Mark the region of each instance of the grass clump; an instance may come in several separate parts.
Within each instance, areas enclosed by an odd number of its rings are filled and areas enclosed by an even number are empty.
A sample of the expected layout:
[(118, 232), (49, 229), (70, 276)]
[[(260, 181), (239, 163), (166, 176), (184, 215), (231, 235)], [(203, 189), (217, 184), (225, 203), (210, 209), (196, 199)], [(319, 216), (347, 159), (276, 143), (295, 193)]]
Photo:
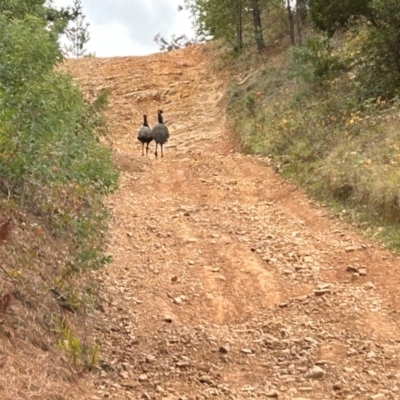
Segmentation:
[(98, 343), (95, 343), (91, 346), (86, 343), (82, 343), (80, 339), (74, 335), (68, 322), (65, 318), (56, 320), (56, 325), (55, 332), (59, 338), (57, 346), (67, 354), (71, 359), (75, 368), (79, 368), (85, 370), (92, 370), (97, 364), (99, 360), (99, 355), (100, 347)]

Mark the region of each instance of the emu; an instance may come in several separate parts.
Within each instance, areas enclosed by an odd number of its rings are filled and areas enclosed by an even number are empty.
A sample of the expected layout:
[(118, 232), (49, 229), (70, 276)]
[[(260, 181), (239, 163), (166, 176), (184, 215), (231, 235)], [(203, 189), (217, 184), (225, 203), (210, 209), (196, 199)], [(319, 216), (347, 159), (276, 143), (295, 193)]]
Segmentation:
[(146, 142), (146, 158), (148, 154), (148, 148), (151, 141), (153, 140), (152, 131), (147, 121), (147, 115), (143, 115), (143, 125), (140, 129), (138, 133), (137, 139), (142, 142), (142, 156), (144, 156), (144, 145)]
[(156, 143), (155, 156), (157, 159), (158, 155), (157, 149), (159, 144), (161, 148), (161, 157), (163, 157), (163, 146), (168, 140), (169, 136), (169, 132), (168, 127), (164, 124), (162, 115), (163, 111), (158, 109), (157, 113), (158, 117), (158, 123), (154, 126), (151, 134)]

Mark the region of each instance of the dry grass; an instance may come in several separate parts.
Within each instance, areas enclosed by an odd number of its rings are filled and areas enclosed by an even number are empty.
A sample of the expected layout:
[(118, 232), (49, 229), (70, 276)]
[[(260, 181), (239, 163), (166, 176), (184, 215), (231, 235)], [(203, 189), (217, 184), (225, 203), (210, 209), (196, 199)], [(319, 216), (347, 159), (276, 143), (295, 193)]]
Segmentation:
[[(2, 221), (11, 218), (13, 222), (6, 239), (0, 247), (0, 297), (1, 301), (0, 314), (0, 398), (5, 399), (76, 399), (85, 398), (85, 387), (80, 382), (86, 367), (81, 359), (75, 366), (69, 354), (57, 348), (57, 344), (62, 338), (58, 329), (57, 321), (61, 318), (68, 320), (72, 330), (80, 339), (82, 346), (86, 341), (89, 348), (91, 344), (90, 336), (93, 320), (86, 317), (87, 304), (76, 312), (72, 313), (66, 310), (50, 290), (64, 269), (68, 250), (63, 241), (55, 239), (51, 233), (45, 230), (45, 223), (39, 218), (10, 204), (5, 198), (2, 202)], [(90, 286), (90, 276), (81, 277), (79, 283), (75, 281), (77, 295)]]

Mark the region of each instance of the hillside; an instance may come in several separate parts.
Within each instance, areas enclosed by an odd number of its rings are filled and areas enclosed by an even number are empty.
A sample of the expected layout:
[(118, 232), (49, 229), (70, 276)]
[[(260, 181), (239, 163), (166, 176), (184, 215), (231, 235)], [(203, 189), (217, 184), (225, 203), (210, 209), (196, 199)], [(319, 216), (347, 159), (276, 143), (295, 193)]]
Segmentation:
[[(110, 89), (110, 102), (107, 110), (109, 135), (116, 165), (121, 170), (120, 189), (107, 200), (113, 214), (108, 252), (113, 258), (112, 264), (91, 276), (100, 283), (101, 311), (97, 311), (93, 335), (100, 345), (100, 360), (93, 374), (72, 374), (64, 357), (57, 349), (32, 347), (21, 340), (14, 341), (11, 327), (1, 343), (1, 399), (210, 399), (250, 399), (275, 398), (287, 400), (358, 399), (398, 399), (400, 343), (398, 311), (400, 303), (399, 284), (400, 261), (376, 244), (359, 237), (352, 227), (338, 220), (308, 198), (303, 192), (274, 173), (265, 158), (242, 155), (228, 128), (222, 101), (227, 83), (213, 69), (214, 53), (206, 47), (194, 46), (184, 50), (148, 56), (103, 59), (91, 58), (68, 61), (68, 67), (90, 100), (104, 89)], [(143, 158), (136, 136), (143, 113), (149, 114), (149, 123), (154, 124), (156, 109), (163, 108), (171, 134), (163, 159), (154, 160), (154, 144), (149, 158)], [(12, 305), (6, 312), (22, 315), (18, 306)]]
[[(105, 87), (111, 91), (108, 115), (116, 163), (121, 170), (120, 190), (109, 198), (113, 219), (109, 249), (115, 261), (99, 275), (104, 301), (104, 320), (96, 334), (101, 346), (101, 373), (93, 382), (94, 398), (197, 399), (209, 398), (230, 399), (273, 398), (286, 399), (394, 399), (398, 398), (399, 368), (399, 323), (397, 312), (400, 301), (398, 286), (399, 260), (375, 244), (359, 237), (352, 229), (309, 200), (301, 190), (284, 181), (271, 170), (263, 158), (241, 155), (227, 128), (222, 106), (225, 84), (213, 71), (213, 54), (198, 45), (181, 51), (143, 57), (73, 60), (67, 65), (90, 97)], [(142, 158), (136, 135), (143, 113), (149, 114), (152, 125), (158, 107), (163, 108), (171, 134), (164, 159)]]

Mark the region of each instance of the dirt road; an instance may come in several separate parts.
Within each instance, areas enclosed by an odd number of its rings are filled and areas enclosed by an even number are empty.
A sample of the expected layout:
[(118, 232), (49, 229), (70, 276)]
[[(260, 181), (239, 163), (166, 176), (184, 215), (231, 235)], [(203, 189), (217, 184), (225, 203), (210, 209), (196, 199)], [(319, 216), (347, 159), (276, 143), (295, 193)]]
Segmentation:
[[(180, 51), (146, 57), (78, 60), (70, 63), (70, 68), (90, 96), (105, 88), (111, 89), (111, 100), (108, 112), (110, 133), (114, 139), (115, 161), (122, 172), (120, 190), (108, 200), (114, 213), (109, 250), (115, 261), (101, 272), (102, 294), (105, 299), (104, 321), (96, 333), (102, 345), (101, 373), (93, 382), (93, 399), (264, 399), (400, 399), (399, 384), (400, 339), (398, 309), (399, 261), (377, 245), (360, 238), (351, 227), (333, 218), (323, 209), (312, 203), (301, 191), (275, 175), (263, 159), (239, 154), (226, 127), (223, 110), (218, 103), (224, 92), (224, 83), (213, 74), (210, 55), (197, 46)], [(150, 116), (149, 123), (154, 124), (158, 107), (162, 107), (171, 135), (162, 160), (154, 158), (154, 144), (149, 158), (141, 157), (141, 145), (135, 138), (145, 112)]]

